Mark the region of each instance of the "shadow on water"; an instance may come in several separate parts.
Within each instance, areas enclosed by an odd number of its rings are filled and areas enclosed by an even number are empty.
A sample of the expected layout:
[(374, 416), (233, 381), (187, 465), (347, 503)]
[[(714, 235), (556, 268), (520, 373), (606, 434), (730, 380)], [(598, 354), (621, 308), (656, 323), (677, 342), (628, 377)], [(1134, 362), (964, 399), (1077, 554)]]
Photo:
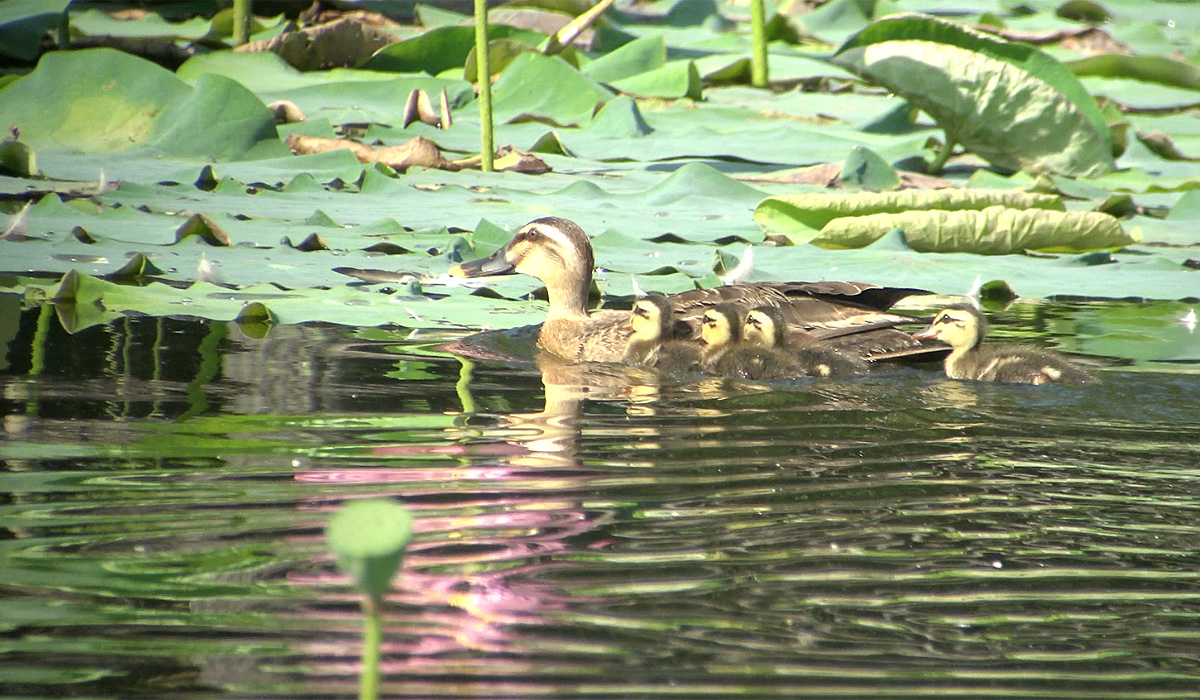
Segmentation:
[(67, 334), (51, 315), (5, 307), (0, 334), (8, 349), (0, 365), (4, 430), (0, 444), (0, 577), (4, 654), (0, 656), (0, 694), (6, 697), (348, 697), (355, 691), (359, 630), (358, 600), (323, 548), (322, 527), (332, 508), (349, 497), (399, 497), (417, 515), (417, 535), (385, 614), (384, 692), (391, 697), (977, 697), (1192, 698), (1200, 691), (1200, 353), (1198, 340), (1169, 325), (1156, 337), (1123, 304), (1042, 306), (997, 329), (997, 336), (1027, 335), (1102, 359), (1104, 383), (1079, 390), (948, 381), (930, 367), (893, 367), (859, 380), (799, 382), (770, 386), (709, 380), (668, 384), (637, 370), (562, 365), (543, 357), (515, 364), (473, 360), (434, 350), (455, 336), (323, 327), (282, 327), (254, 340), (230, 324), (135, 318)]

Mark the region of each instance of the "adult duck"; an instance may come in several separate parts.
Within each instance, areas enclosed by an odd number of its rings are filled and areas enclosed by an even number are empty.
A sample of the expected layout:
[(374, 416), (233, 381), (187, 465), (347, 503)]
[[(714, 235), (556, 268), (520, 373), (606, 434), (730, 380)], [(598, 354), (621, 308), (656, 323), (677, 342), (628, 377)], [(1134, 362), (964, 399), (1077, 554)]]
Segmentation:
[[(557, 217), (543, 217), (523, 225), (511, 240), (489, 257), (452, 266), (449, 273), (466, 278), (517, 273), (533, 276), (545, 284), (549, 305), (546, 318), (540, 329), (537, 344), (542, 349), (571, 361), (620, 362), (624, 358), (632, 331), (628, 311), (588, 311), (587, 302), (594, 265), (594, 253), (588, 236), (575, 222)], [(790, 329), (810, 331), (819, 339), (870, 359), (921, 354), (931, 350), (893, 326), (913, 322), (911, 318), (886, 312), (894, 303), (907, 296), (926, 292), (916, 289), (882, 287), (865, 283), (833, 282), (761, 282), (691, 290), (668, 296), (675, 318), (689, 325), (693, 337), (698, 336), (700, 320), (706, 310), (722, 303), (735, 303), (745, 307), (770, 306), (780, 308)]]
[(1013, 346), (984, 347), (982, 342), (987, 332), (987, 323), (981, 312), (970, 304), (954, 304), (938, 312), (929, 326), (913, 335), (919, 339), (938, 339), (950, 345), (953, 351), (944, 360), (945, 372), (949, 378), (983, 381), (1040, 384), (1060, 384), (1077, 385), (1097, 381), (1090, 374), (1068, 360), (1054, 353)]

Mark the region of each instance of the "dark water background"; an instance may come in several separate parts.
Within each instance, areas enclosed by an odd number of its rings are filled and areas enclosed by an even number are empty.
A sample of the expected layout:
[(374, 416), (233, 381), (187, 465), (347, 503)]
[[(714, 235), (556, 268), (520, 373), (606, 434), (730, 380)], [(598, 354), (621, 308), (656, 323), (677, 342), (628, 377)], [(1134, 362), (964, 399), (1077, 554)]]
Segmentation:
[(50, 309), (23, 311), (9, 298), (0, 311), (0, 413), (0, 696), (7, 698), (335, 698), (355, 694), (360, 617), (356, 599), (323, 547), (323, 523), (345, 499), (384, 495), (401, 499), (417, 516), (417, 534), (386, 610), (384, 694), (413, 698), (673, 697), (1197, 698), (1200, 684), (1200, 341), (1168, 311), (1131, 303), (1042, 305), (1006, 313), (997, 333), (1088, 353), (1103, 366), (1102, 385), (1078, 389), (949, 382), (931, 367), (895, 367), (860, 380), (767, 386), (714, 381), (667, 385), (617, 371), (464, 361), (433, 349), (459, 335), (332, 327), (282, 327), (254, 340), (232, 324), (133, 318), (67, 335)]

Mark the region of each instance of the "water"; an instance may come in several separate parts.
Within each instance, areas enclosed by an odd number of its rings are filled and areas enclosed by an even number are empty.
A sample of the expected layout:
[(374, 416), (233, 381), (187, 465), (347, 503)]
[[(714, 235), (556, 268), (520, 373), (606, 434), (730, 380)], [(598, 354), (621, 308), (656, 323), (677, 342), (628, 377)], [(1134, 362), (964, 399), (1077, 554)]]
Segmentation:
[(256, 341), (231, 324), (136, 318), (67, 335), (50, 311), (16, 313), (11, 299), (0, 316), (3, 435), (0, 439), (0, 629), (0, 697), (134, 698), (349, 697), (355, 694), (360, 617), (356, 599), (323, 547), (322, 527), (345, 499), (382, 495), (400, 498), (417, 516), (417, 535), (386, 609), (385, 694), (412, 698), (671, 697), (1196, 698), (1200, 693), (1200, 345), (1185, 328), (1164, 321), (1148, 332), (1144, 318), (1175, 319), (1181, 308), (1116, 304), (1050, 305), (1015, 311), (998, 331), (1089, 353), (1107, 366), (1101, 385), (1076, 390), (947, 381), (930, 368), (900, 367), (860, 380), (774, 386), (710, 382), (657, 386), (645, 376), (558, 366), (462, 361), (434, 349), (458, 336), (326, 327), (282, 327)]

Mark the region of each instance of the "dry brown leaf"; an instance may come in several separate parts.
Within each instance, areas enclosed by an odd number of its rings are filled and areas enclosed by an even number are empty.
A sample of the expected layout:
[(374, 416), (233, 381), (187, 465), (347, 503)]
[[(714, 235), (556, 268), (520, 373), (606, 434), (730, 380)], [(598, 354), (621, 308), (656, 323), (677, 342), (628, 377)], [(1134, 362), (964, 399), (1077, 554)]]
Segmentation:
[(306, 116), (297, 104), (287, 100), (277, 100), (267, 104), (267, 108), (272, 112), (276, 124), (285, 124), (302, 122), (306, 120)]
[(431, 141), (422, 137), (416, 137), (403, 144), (379, 149), (348, 139), (338, 139), (290, 134), (285, 144), (297, 155), (310, 154), (342, 149), (350, 150), (361, 163), (382, 163), (402, 172), (414, 166), (444, 169), (456, 169), (442, 155), (439, 148)]
[[(361, 163), (382, 163), (402, 172), (411, 167), (423, 167), (454, 171), (480, 168), (480, 157), (476, 156), (454, 161), (446, 160), (434, 142), (418, 136), (403, 144), (384, 148), (375, 148), (357, 141), (291, 134), (285, 143), (297, 156), (341, 149), (350, 150)], [(506, 145), (497, 152), (494, 163), (496, 170), (536, 174), (548, 172), (552, 169), (536, 155)]]
[(286, 33), (267, 39), (253, 41), (233, 49), (238, 52), (272, 52), (277, 54), (289, 64), (299, 70), (319, 70), (337, 67), (352, 67), (373, 54), (379, 49), (395, 40), (395, 36), (384, 30), (368, 24), (357, 18), (348, 17)]
[[(540, 174), (552, 171), (550, 166), (534, 154), (522, 151), (509, 146), (504, 146), (498, 150), (493, 162), (494, 170), (499, 171), (518, 172), (528, 174)], [(481, 159), (478, 155), (451, 162), (452, 170), (471, 169), (479, 169)]]

